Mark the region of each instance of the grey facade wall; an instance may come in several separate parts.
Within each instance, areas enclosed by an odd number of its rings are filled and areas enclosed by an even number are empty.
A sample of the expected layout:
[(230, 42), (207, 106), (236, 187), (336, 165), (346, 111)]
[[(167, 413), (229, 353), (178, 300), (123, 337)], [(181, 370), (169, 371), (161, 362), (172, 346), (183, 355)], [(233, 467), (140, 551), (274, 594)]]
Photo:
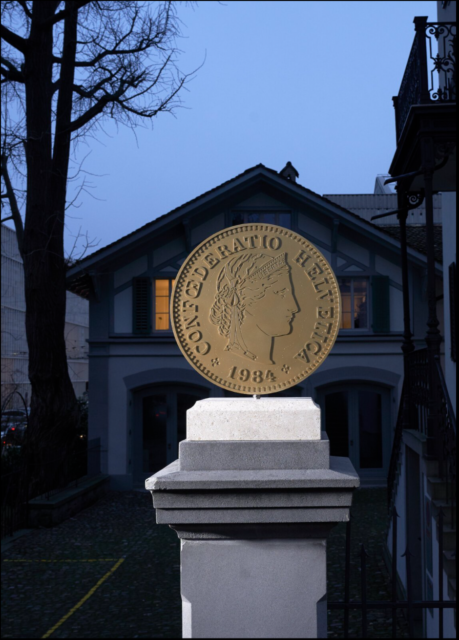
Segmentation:
[[(15, 231), (2, 224), (1, 229), (1, 383), (2, 402), (14, 390), (19, 391), (29, 402), (31, 394), (28, 376), (28, 348), (25, 327), (25, 310), (24, 277), (22, 261), (18, 248)], [(89, 335), (89, 306), (88, 301), (67, 291), (67, 301), (65, 335), (69, 372), (77, 398), (86, 392), (88, 381), (88, 346), (87, 342)], [(11, 398), (10, 408), (22, 408), (22, 401), (16, 395)]]

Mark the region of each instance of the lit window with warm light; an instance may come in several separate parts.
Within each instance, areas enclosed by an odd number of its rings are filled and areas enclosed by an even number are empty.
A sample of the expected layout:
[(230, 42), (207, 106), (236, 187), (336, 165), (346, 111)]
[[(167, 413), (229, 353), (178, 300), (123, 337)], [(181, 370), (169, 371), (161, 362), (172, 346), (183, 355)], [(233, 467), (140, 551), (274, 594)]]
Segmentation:
[(157, 279), (153, 281), (154, 326), (154, 331), (171, 331), (170, 316), (170, 301), (172, 290), (175, 280), (167, 279)]

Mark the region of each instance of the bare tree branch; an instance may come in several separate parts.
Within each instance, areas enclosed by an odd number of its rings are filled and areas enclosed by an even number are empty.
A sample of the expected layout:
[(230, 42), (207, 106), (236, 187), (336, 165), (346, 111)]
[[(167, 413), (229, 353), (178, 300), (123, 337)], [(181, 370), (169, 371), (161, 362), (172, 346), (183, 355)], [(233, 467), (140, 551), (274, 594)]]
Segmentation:
[(105, 107), (114, 97), (109, 94), (106, 94), (100, 98), (97, 103), (90, 108), (81, 116), (72, 122), (70, 126), (70, 131), (72, 132), (76, 131), (97, 117), (97, 115), (101, 114)]
[(24, 83), (25, 79), (23, 73), (17, 69), (13, 63), (2, 56), (1, 57), (1, 64), (5, 66), (7, 69), (1, 68), (1, 74), (8, 80)]
[(22, 37), (11, 31), (4, 25), (2, 24), (0, 28), (0, 33), (2, 38), (10, 45), (22, 53), (26, 52), (28, 48), (28, 41)]
[[(51, 26), (65, 19), (75, 10), (77, 11), (94, 0), (83, 0), (70, 3), (74, 5), (71, 9), (67, 9), (62, 10), (57, 13), (51, 18), (45, 20), (39, 25), (44, 28)], [(56, 2), (57, 7), (60, 2)]]
[(23, 239), (24, 231), (23, 224), (14, 190), (11, 183), (7, 165), (8, 159), (5, 153), (2, 153), (1, 160), (1, 176), (4, 180), (6, 192), (10, 206), (11, 212), (11, 217), (14, 221), (19, 249), (22, 257), (23, 255)]
[(30, 19), (32, 18), (32, 14), (29, 9), (25, 0), (17, 0), (18, 3), (22, 8), (26, 16)]
[[(100, 241), (95, 239), (90, 240), (87, 232), (84, 234), (81, 233), (81, 226), (78, 232), (74, 237), (73, 245), (66, 259), (67, 266), (71, 266), (76, 262), (82, 259), (90, 249), (95, 247), (99, 245)], [(77, 257), (76, 254), (78, 243), (81, 238), (85, 239), (83, 247), (79, 255)]]
[[(67, 197), (70, 180), (69, 162), (79, 143), (104, 131), (102, 123), (110, 118), (133, 129), (143, 120), (152, 118), (162, 111), (172, 112), (180, 103), (179, 94), (191, 76), (178, 71), (176, 40), (181, 31), (174, 1), (149, 2), (133, 0), (15, 0), (2, 3), (2, 60), (0, 77), (2, 82), (1, 149), (2, 202), (9, 208), (3, 211), (4, 219), (13, 220), (24, 265), (24, 285), (26, 297), (26, 327), (29, 352), (28, 371), (32, 389), (30, 428), (32, 445), (26, 460), (33, 482), (46, 471), (44, 455), (56, 460), (67, 451), (78, 420), (78, 407), (68, 371), (65, 344), (66, 270), (73, 256), (66, 257), (63, 243), (69, 206), (76, 206), (79, 195), (91, 187), (83, 180), (73, 199)], [(83, 254), (95, 245), (86, 235)], [(73, 247), (81, 248), (80, 231)], [(20, 214), (24, 208), (24, 227)]]

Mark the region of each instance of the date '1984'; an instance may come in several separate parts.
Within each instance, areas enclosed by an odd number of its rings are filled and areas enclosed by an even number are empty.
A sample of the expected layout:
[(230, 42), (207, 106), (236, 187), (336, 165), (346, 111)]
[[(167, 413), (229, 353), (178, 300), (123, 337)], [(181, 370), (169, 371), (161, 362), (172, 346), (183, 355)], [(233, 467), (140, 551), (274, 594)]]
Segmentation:
[(264, 373), (260, 370), (251, 371), (248, 369), (239, 369), (234, 365), (230, 370), (228, 377), (234, 380), (237, 380), (241, 382), (246, 382), (250, 380), (255, 383), (271, 382), (275, 382), (276, 378), (272, 372), (273, 371), (267, 370)]

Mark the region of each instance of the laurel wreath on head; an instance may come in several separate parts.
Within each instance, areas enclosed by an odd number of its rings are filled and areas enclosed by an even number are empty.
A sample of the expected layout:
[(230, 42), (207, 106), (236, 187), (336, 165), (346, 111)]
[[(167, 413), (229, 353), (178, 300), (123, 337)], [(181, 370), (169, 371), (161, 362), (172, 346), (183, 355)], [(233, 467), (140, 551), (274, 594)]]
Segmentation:
[(210, 314), (210, 318), (213, 324), (217, 325), (220, 335), (229, 338), (232, 320), (235, 314), (239, 325), (243, 324), (245, 313), (245, 304), (241, 299), (239, 291), (247, 279), (239, 275), (246, 262), (251, 259), (251, 255), (244, 255), (235, 261), (232, 265), (228, 264), (221, 270), (217, 280), (217, 291), (214, 302)]
[(228, 283), (222, 284), (227, 275), (224, 267), (221, 271), (218, 277), (217, 284), (217, 291), (213, 305), (211, 309), (210, 318), (213, 324), (218, 326), (219, 334), (229, 339), (233, 309), (236, 307), (237, 318), (240, 324), (243, 322), (244, 314), (238, 303), (234, 304), (237, 293), (236, 289), (239, 284), (238, 278), (234, 286), (230, 287)]

